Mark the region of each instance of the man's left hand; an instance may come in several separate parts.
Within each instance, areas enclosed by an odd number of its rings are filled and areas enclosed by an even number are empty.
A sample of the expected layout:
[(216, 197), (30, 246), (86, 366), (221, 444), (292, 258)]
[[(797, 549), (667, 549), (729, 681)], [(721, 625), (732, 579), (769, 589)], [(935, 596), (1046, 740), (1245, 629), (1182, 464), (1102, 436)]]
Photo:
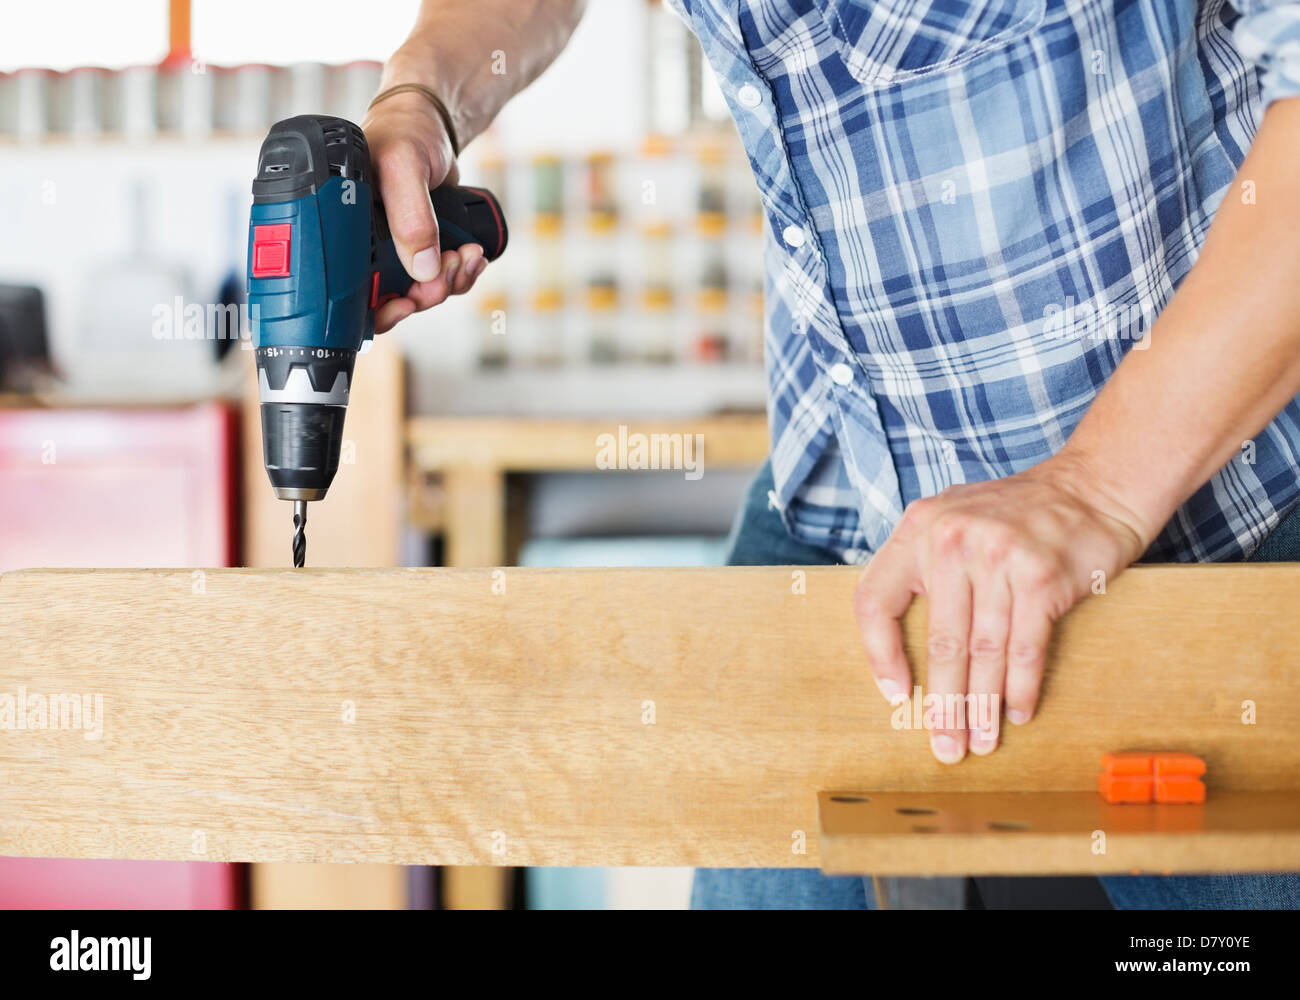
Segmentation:
[(940, 762), (959, 763), (967, 751), (984, 756), (997, 748), (1002, 704), (1011, 723), (1028, 723), (1037, 705), (1053, 624), (1100, 580), (1108, 581), (1140, 557), (1153, 538), (1131, 511), (1098, 488), (1096, 477), (1074, 460), (1061, 456), (1006, 479), (951, 487), (937, 495), (910, 504), (889, 539), (870, 560), (855, 591), (854, 610), (871, 669), (882, 694), (895, 706), (906, 700), (912, 680), (903, 647), (900, 620), (916, 594), (929, 598), (927, 652), (929, 692), (949, 708), (961, 705), (960, 715), (947, 710), (931, 730), (931, 748)]

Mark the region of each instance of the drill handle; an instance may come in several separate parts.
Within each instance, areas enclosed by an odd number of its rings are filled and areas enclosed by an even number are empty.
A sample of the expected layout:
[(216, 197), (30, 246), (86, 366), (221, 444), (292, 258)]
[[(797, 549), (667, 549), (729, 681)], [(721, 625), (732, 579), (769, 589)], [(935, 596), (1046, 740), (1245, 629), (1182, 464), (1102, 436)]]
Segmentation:
[[(439, 243), (442, 251), (454, 250), (468, 243), (476, 243), (483, 247), (485, 258), (490, 261), (498, 258), (506, 248), (508, 233), (504, 215), (495, 196), (484, 188), (444, 186), (431, 191), (430, 195), (439, 231)], [(379, 274), (378, 302), (405, 294), (413, 283), (399, 259), (391, 237), (384, 237), (377, 248), (377, 262)], [(383, 212), (382, 204), (375, 210)]]

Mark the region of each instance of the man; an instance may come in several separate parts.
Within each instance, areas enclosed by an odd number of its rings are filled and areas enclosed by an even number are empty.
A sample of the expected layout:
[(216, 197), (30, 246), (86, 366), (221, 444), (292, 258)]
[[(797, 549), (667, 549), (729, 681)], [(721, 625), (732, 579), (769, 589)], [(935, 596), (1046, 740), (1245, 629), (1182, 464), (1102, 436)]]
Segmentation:
[[(1300, 518), (1278, 529), (1300, 500), (1300, 288), (1300, 205), (1293, 190), (1300, 156), (1300, 3), (1290, 0), (1185, 3), (1127, 0), (673, 0), (702, 43), (739, 125), (767, 212), (767, 357), (773, 450), (734, 532), (732, 563), (867, 562), (853, 608), (879, 691), (896, 705), (912, 687), (898, 622), (916, 594), (929, 598), (929, 692), (1000, 703), (1010, 724), (1028, 724), (1035, 711), (1052, 626), (1076, 601), (1135, 561), (1297, 557)], [(474, 250), (440, 256), (426, 192), (454, 170), (449, 125), (464, 144), (556, 55), (579, 17), (580, 3), (507, 0), (425, 0), (415, 30), (387, 66), (384, 85), (421, 84), (378, 100), (365, 124), (401, 257), (420, 285), (380, 316), (383, 326), (467, 288), (483, 265)], [(699, 872), (696, 905), (872, 905), (870, 884), (804, 872)], [(1119, 906), (1297, 906), (1300, 878), (1227, 877), (1208, 879), (1106, 879), (1106, 889)], [(934, 755), (947, 765), (997, 750), (1000, 716), (940, 719), (930, 738)], [(514, 76), (493, 76), (488, 53), (501, 49), (517, 62)]]

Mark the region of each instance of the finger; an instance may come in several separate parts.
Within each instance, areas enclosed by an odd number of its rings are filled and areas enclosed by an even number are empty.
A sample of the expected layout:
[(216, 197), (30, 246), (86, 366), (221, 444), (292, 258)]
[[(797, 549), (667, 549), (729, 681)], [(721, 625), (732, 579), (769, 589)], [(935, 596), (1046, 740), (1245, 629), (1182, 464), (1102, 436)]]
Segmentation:
[(414, 284), (407, 294), (415, 303), (419, 312), (442, 303), (450, 294), (450, 283), (457, 275), (460, 265), (460, 256), (454, 251), (445, 251), (440, 258), (440, 268), (438, 276), (433, 281)]
[(402, 320), (406, 318), (416, 311), (416, 305), (410, 298), (400, 297), (386, 302), (377, 309), (375, 316), (375, 331), (376, 335), (386, 332)]
[(438, 275), (440, 254), (438, 228), (429, 195), (430, 167), (427, 157), (413, 144), (400, 142), (387, 147), (377, 159), (375, 166), (377, 182), (398, 256), (413, 281), (423, 283), (433, 281)]
[(957, 763), (965, 756), (968, 738), (964, 708), (964, 698), (967, 688), (972, 605), (971, 584), (961, 558), (960, 545), (951, 531), (944, 533), (941, 527), (933, 558), (928, 560), (929, 572), (925, 581), (930, 601), (927, 642), (927, 656), (929, 693), (938, 700), (939, 713), (932, 723), (931, 748), (936, 758), (947, 764)]
[(456, 282), (462, 277), (463, 268), (461, 254), (453, 249), (442, 253), (440, 264), (440, 274), (438, 280), (442, 285), (447, 296), (454, 294)]
[(894, 706), (906, 701), (912, 675), (904, 651), (899, 620), (906, 611), (919, 587), (920, 583), (912, 548), (891, 539), (872, 557), (859, 580), (854, 597), (855, 616), (870, 669), (883, 696)]
[(445, 283), (440, 275), (435, 281), (413, 284), (406, 296), (416, 304), (416, 311), (423, 311), (439, 304), (445, 300), (448, 295)]
[(974, 582), (968, 684), (968, 723), (970, 752), (979, 755), (986, 755), (996, 750), (1000, 724), (1001, 704), (1006, 672), (1006, 653), (1011, 625), (1012, 599), (1010, 584), (1004, 575), (998, 573)]
[(1013, 595), (1013, 605), (1007, 651), (1007, 670), (1005, 682), (1005, 708), (1008, 721), (1018, 725), (1026, 723), (1033, 715), (1038, 703), (1053, 626), (1053, 618), (1040, 597), (1017, 589)]
[(468, 244), (460, 248), (460, 265), (452, 290), (453, 294), (463, 294), (470, 289), (486, 264), (482, 247), (476, 244)]

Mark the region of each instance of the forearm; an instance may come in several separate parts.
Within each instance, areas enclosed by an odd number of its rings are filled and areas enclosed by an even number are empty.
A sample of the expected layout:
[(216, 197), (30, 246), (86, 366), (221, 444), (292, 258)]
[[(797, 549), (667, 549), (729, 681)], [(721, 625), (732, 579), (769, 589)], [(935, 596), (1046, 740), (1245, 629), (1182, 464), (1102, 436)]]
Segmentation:
[(442, 98), (451, 113), (462, 147), (486, 128), (509, 98), (533, 81), (559, 54), (580, 18), (586, 0), (423, 0), (417, 21), (408, 38), (386, 64), (382, 88), (415, 81), (429, 87)]
[[(1295, 188), (1295, 170), (1300, 158), (1300, 99), (1275, 102), (1265, 116), (1255, 142), (1216, 215), (1197, 263), (1150, 331), (1150, 349), (1129, 351), (1053, 464), (1076, 473), (1084, 488), (1098, 492), (1102, 503), (1133, 526), (1148, 545), (1181, 504), (1220, 469), (1300, 391), (1300, 277), (1295, 273), (1300, 254), (1300, 201)], [(1248, 181), (1255, 197), (1242, 199)]]

